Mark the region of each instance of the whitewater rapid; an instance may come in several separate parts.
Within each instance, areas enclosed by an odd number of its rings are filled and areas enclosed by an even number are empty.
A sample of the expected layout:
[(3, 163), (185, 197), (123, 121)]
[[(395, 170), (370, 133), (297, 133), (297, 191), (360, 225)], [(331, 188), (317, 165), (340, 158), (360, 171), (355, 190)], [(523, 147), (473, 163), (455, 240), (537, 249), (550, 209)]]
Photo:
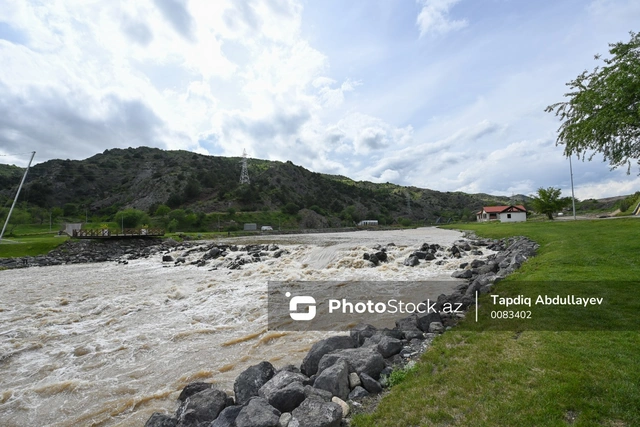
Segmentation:
[[(335, 233), (306, 235), (262, 236), (220, 240), (234, 244), (274, 243), (289, 252), (280, 257), (242, 266), (240, 270), (216, 269), (186, 265), (162, 264), (161, 253), (147, 259), (130, 260), (128, 264), (106, 263), (68, 265), (0, 271), (0, 422), (2, 426), (142, 426), (153, 412), (174, 413), (179, 392), (188, 383), (194, 381), (216, 382), (221, 389), (232, 392), (234, 378), (249, 366), (266, 359), (278, 367), (299, 363), (313, 343), (331, 333), (267, 332), (266, 290), (268, 280), (446, 280), (463, 260), (449, 260), (443, 264), (424, 263), (412, 268), (401, 263), (424, 242), (449, 245), (463, 236), (458, 231), (424, 228), (418, 230)], [(389, 261), (375, 268), (361, 257), (376, 244), (389, 245)], [(436, 298), (444, 289), (434, 289), (424, 297)]]

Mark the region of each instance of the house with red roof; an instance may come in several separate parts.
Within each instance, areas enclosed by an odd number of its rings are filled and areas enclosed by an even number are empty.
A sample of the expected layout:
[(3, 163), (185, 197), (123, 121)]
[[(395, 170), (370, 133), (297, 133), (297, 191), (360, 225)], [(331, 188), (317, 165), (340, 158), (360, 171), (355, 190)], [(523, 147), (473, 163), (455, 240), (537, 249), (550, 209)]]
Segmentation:
[(476, 214), (478, 222), (483, 222), (495, 220), (498, 220), (502, 222), (519, 222), (526, 221), (526, 208), (522, 205), (511, 205), (509, 206), (485, 206), (481, 211)]

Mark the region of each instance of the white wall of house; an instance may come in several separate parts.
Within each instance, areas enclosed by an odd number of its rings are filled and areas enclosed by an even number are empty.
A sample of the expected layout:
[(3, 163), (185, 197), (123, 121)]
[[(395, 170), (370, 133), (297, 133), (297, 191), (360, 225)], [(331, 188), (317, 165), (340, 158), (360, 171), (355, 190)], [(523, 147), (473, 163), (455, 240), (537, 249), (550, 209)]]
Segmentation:
[(524, 212), (505, 212), (499, 214), (499, 218), (501, 222), (521, 222), (526, 221), (526, 213)]

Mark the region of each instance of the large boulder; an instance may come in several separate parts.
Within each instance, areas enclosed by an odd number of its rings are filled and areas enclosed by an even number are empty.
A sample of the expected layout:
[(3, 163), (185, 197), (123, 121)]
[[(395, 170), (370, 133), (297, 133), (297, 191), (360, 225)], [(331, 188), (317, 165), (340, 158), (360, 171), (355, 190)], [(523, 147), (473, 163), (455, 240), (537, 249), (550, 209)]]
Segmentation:
[(305, 390), (303, 384), (300, 382), (295, 381), (271, 394), (268, 400), (269, 404), (277, 409), (281, 412), (290, 412), (306, 399)]
[(360, 378), (362, 383), (362, 387), (368, 392), (374, 394), (380, 393), (382, 391), (382, 387), (380, 383), (370, 376), (365, 373), (361, 373)]
[(277, 409), (273, 407), (264, 399), (260, 397), (252, 397), (249, 401), (242, 409), (235, 420), (235, 427), (278, 427), (280, 417), (281, 413)]
[(178, 427), (199, 427), (200, 423), (210, 422), (216, 419), (221, 411), (224, 409), (227, 403), (227, 396), (225, 392), (214, 388), (210, 388), (194, 394), (185, 400), (178, 410)]
[(334, 396), (337, 396), (344, 400), (347, 399), (350, 390), (349, 383), (349, 365), (345, 360), (339, 359), (332, 365), (325, 369), (319, 374), (314, 383), (314, 387), (328, 391)]
[(313, 399), (306, 399), (301, 405), (292, 412), (292, 417), (287, 427), (340, 427), (343, 413), (340, 405), (332, 402), (325, 402)]
[(238, 405), (233, 406), (229, 406), (222, 410), (216, 419), (208, 427), (236, 427), (235, 421), (243, 407)]
[(176, 427), (178, 422), (177, 419), (164, 414), (158, 413), (154, 413), (147, 421), (143, 427)]
[(310, 398), (327, 402), (330, 402), (333, 395), (329, 392), (325, 390), (318, 388), (313, 387), (310, 385), (305, 385), (304, 390), (306, 398)]
[(323, 356), (318, 365), (318, 372), (320, 372), (336, 363), (340, 359), (344, 359), (348, 364), (348, 372), (355, 372), (359, 374), (364, 372), (375, 378), (379, 378), (380, 373), (385, 366), (384, 359), (375, 348), (367, 347), (340, 350)]
[(372, 337), (377, 332), (377, 328), (371, 325), (367, 324), (361, 324), (363, 323), (357, 325), (350, 330), (350, 336), (354, 344), (352, 347), (362, 346), (366, 339), (367, 338)]
[(259, 389), (258, 395), (270, 402), (278, 392), (284, 389), (292, 383), (296, 382), (301, 384), (309, 379), (302, 374), (284, 370), (279, 372)]
[(406, 267), (407, 266), (413, 267), (419, 265), (419, 259), (417, 256), (413, 255), (405, 259), (403, 263)]
[(385, 359), (399, 353), (402, 349), (403, 345), (401, 340), (384, 335), (381, 338), (377, 345), (377, 350)]
[(354, 342), (350, 336), (333, 336), (315, 343), (304, 358), (301, 367), (301, 372), (306, 375), (309, 376), (316, 374), (318, 369), (318, 363), (323, 356), (336, 350), (353, 348), (355, 347)]
[(189, 397), (197, 393), (213, 387), (213, 384), (209, 383), (199, 382), (191, 383), (184, 387), (181, 393), (178, 398), (179, 401), (183, 402)]
[(442, 322), (441, 315), (437, 312), (432, 312), (418, 318), (417, 321), (418, 328), (424, 332), (429, 332), (429, 327), (432, 322)]
[(273, 377), (276, 371), (272, 364), (266, 361), (264, 361), (259, 364), (251, 366), (241, 373), (236, 379), (234, 385), (235, 400), (238, 405), (243, 405), (247, 403), (251, 397), (258, 396), (259, 389)]

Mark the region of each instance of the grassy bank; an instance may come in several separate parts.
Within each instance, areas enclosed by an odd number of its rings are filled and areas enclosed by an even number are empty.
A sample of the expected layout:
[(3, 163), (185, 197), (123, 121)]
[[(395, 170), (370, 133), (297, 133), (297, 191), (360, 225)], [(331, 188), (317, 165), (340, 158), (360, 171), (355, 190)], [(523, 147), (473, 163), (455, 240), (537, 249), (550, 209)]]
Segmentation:
[[(638, 426), (640, 422), (640, 331), (607, 331), (607, 323), (599, 325), (599, 331), (573, 332), (541, 331), (493, 331), (473, 332), (455, 329), (438, 338), (431, 349), (423, 355), (418, 369), (383, 399), (374, 413), (359, 415), (354, 418), (353, 426), (568, 426)], [(507, 280), (496, 285), (494, 292), (506, 293), (515, 292), (522, 283), (535, 286), (550, 280), (565, 281), (600, 281), (604, 283), (640, 281), (640, 221), (634, 219), (592, 221), (563, 221), (516, 224), (475, 224), (456, 227), (474, 231), (481, 236), (497, 238), (524, 235), (541, 244), (538, 256), (526, 262), (522, 268)], [(626, 289), (628, 298), (638, 302), (640, 289)]]
[(68, 237), (56, 236), (58, 234), (59, 224), (54, 224), (51, 232), (49, 224), (43, 225), (26, 224), (16, 226), (10, 235), (7, 231), (0, 243), (0, 258), (11, 257), (33, 256), (46, 254), (53, 249), (68, 240)]

